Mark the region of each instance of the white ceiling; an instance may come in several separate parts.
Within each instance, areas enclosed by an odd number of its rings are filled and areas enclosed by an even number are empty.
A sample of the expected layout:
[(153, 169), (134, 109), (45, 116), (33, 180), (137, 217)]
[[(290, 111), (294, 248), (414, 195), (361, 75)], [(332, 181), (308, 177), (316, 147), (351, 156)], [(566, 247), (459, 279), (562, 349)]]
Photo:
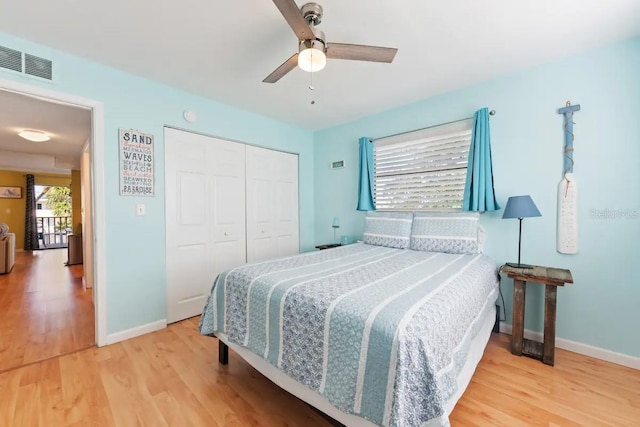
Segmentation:
[(399, 51), (393, 64), (330, 60), (326, 68), (314, 75), (315, 92), (308, 90), (310, 74), (297, 69), (275, 84), (262, 83), (262, 79), (297, 50), (297, 40), (272, 2), (267, 0), (222, 1), (218, 0), (112, 0), (108, 1), (46, 0), (5, 1), (0, 16), (0, 28), (7, 32), (232, 105), (314, 130), (331, 126), (495, 77), (640, 34), (640, 0), (548, 0), (526, 1), (500, 0), (394, 0), (318, 0), (325, 10), (321, 28), (329, 41), (397, 47)]
[[(83, 147), (89, 138), (91, 131), (91, 110), (51, 102), (28, 96), (0, 90), (0, 153), (0, 168), (7, 169), (33, 170), (48, 172), (67, 172), (71, 169), (80, 169), (80, 159)], [(42, 130), (50, 136), (51, 140), (44, 142), (31, 142), (16, 135), (24, 129)]]

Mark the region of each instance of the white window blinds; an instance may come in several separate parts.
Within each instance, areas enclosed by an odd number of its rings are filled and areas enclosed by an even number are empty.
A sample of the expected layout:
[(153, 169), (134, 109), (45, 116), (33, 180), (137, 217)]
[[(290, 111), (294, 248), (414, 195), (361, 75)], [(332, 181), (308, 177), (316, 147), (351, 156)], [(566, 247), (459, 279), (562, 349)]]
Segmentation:
[(375, 201), (377, 210), (452, 210), (461, 209), (467, 169), (468, 153), (470, 145), (472, 119), (470, 119), (379, 139), (374, 141)]

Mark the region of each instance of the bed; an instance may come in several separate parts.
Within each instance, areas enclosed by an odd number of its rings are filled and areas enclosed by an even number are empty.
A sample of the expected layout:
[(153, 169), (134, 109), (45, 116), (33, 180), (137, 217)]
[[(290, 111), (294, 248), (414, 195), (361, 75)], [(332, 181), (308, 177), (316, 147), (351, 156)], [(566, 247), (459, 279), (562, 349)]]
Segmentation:
[[(498, 292), (497, 266), (492, 259), (473, 250), (466, 254), (456, 242), (454, 253), (432, 251), (435, 247), (446, 250), (440, 235), (430, 234), (431, 243), (426, 246), (407, 242), (404, 248), (384, 246), (381, 233), (368, 233), (365, 228), (365, 242), (242, 266), (219, 274), (200, 320), (201, 334), (219, 337), (221, 361), (228, 346), (276, 384), (347, 426), (415, 426), (448, 425), (448, 416), (469, 382), (486, 346), (495, 321), (495, 303)], [(411, 238), (423, 236), (414, 224), (409, 226)], [(463, 247), (470, 238), (463, 237)]]

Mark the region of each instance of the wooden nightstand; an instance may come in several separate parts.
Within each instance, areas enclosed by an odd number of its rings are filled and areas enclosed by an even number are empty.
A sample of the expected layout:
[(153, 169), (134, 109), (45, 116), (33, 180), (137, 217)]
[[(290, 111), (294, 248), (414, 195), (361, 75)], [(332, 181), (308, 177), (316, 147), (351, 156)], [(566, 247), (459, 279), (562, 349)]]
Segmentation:
[(315, 246), (315, 248), (321, 250), (333, 248), (338, 247), (343, 245), (339, 244), (326, 244)]
[[(520, 268), (504, 265), (499, 272), (513, 279), (514, 283), (512, 342), (511, 353), (519, 356), (523, 354), (537, 359), (548, 365), (554, 366), (555, 340), (557, 287), (562, 286), (566, 283), (574, 283), (570, 270), (537, 266), (531, 268)], [(523, 338), (526, 288), (526, 282), (540, 283), (545, 285), (544, 337), (543, 343)]]

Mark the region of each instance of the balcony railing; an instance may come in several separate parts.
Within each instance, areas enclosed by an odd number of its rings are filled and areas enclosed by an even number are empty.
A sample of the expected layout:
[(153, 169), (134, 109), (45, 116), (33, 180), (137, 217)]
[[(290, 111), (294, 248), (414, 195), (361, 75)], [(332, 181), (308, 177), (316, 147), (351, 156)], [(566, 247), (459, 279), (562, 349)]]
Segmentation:
[(41, 249), (54, 248), (67, 248), (67, 235), (72, 232), (72, 222), (71, 217), (36, 217), (39, 243)]

